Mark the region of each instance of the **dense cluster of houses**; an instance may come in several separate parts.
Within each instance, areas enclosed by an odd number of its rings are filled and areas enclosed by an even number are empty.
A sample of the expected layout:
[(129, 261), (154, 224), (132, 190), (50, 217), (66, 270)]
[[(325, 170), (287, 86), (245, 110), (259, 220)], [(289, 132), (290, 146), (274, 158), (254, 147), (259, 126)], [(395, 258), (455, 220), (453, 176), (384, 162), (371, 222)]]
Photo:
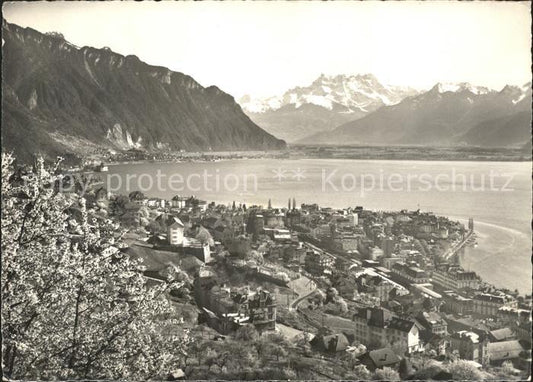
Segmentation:
[(203, 269), (195, 280), (195, 296), (198, 304), (202, 310), (201, 320), (205, 320), (209, 325), (224, 334), (234, 331), (246, 324), (253, 324), (258, 331), (275, 330), (277, 305), (275, 298), (269, 291), (261, 289), (251, 291), (249, 287), (233, 288), (218, 283), (215, 274)]
[[(518, 367), (526, 367), (531, 357), (531, 300), (510, 291), (497, 289), (484, 283), (476, 274), (439, 257), (440, 249), (460, 240), (468, 229), (456, 222), (421, 211), (375, 212), (358, 207), (339, 210), (304, 204), (298, 207), (293, 199), (287, 208), (279, 208), (230, 204), (226, 206), (211, 204), (193, 197), (174, 196), (171, 200), (140, 197), (131, 198), (130, 203), (151, 209), (151, 216), (145, 228), (151, 233), (147, 244), (155, 248), (195, 257), (204, 265), (194, 281), (195, 300), (202, 312), (201, 319), (224, 334), (250, 323), (260, 330), (275, 330), (278, 306), (274, 295), (265, 288), (252, 288), (245, 283), (237, 287), (227, 284), (209, 265), (215, 263), (244, 276), (249, 280), (258, 280), (285, 288), (290, 281), (305, 276), (314, 280), (320, 288), (335, 288), (341, 298), (348, 302), (348, 312), (343, 314), (350, 322), (345, 331), (326, 328), (325, 334), (316, 336), (313, 343), (321, 351), (340, 352), (362, 344), (369, 348), (359, 359), (371, 368), (379, 368), (385, 365), (397, 366), (404, 355), (423, 353), (439, 357), (452, 354), (483, 366), (510, 360)], [(103, 191), (98, 191), (94, 200), (99, 201), (107, 197)]]

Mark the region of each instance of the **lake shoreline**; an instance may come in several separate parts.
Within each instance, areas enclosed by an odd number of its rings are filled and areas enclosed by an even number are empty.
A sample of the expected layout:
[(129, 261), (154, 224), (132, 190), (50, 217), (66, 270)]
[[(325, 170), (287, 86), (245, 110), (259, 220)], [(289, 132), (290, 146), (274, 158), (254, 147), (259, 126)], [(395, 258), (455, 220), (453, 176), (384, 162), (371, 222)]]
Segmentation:
[(475, 147), (445, 147), (437, 146), (433, 147), (415, 146), (339, 146), (317, 145), (290, 145), (285, 150), (244, 150), (181, 152), (153, 152), (137, 151), (131, 152), (127, 151), (87, 156), (93, 161), (99, 161), (110, 165), (121, 164), (148, 163), (183, 162), (196, 161), (200, 162), (218, 160), (243, 159), (286, 159), (290, 160), (305, 159), (339, 159), (362, 160), (377, 160), (388, 161), (392, 160), (411, 161), (457, 161), (480, 162), (532, 162), (531, 150), (516, 147), (512, 148), (498, 147), (487, 148)]
[(485, 159), (473, 158), (459, 158), (455, 159), (449, 158), (445, 159), (433, 158), (391, 158), (369, 157), (322, 157), (304, 156), (302, 157), (272, 158), (271, 157), (249, 158), (222, 158), (215, 160), (203, 160), (199, 159), (181, 160), (141, 160), (106, 162), (108, 166), (124, 165), (145, 164), (157, 163), (164, 164), (205, 163), (228, 161), (257, 160), (266, 160), (275, 159), (291, 161), (292, 160), (311, 160), (315, 159), (322, 160), (346, 160), (369, 161), (377, 161), (392, 162), (396, 161), (411, 162), (476, 162), (499, 163), (523, 163), (532, 162), (532, 158), (520, 160), (515, 158), (504, 159), (500, 158)]
[[(110, 167), (128, 165), (163, 164), (194, 164), (239, 161), (248, 161), (252, 160), (261, 161), (266, 161), (274, 159), (283, 161), (306, 160), (316, 160), (333, 161), (337, 160), (371, 162), (382, 162), (386, 163), (397, 162), (415, 163), (418, 162), (441, 163), (479, 162), (496, 164), (509, 163), (515, 163), (519, 164), (526, 163), (533, 163), (531, 159), (527, 160), (503, 160), (499, 159), (487, 160), (481, 160), (473, 159), (469, 160), (459, 159), (454, 160), (450, 159), (434, 159), (430, 160), (422, 159), (410, 159), (388, 158), (326, 158), (308, 157), (296, 158), (292, 157), (288, 158), (272, 158), (267, 157), (263, 158), (226, 158), (214, 160), (202, 160), (198, 159), (184, 160), (150, 160), (128, 161), (106, 162), (106, 165)], [(93, 170), (84, 170), (81, 172), (90, 173), (101, 173)]]
[[(467, 249), (469, 266), (490, 283), (518, 289), (531, 294), (530, 235), (531, 210), (522, 208), (531, 204), (531, 164), (522, 162), (423, 161), (326, 159), (308, 158), (302, 160), (274, 159), (257, 159), (251, 160), (231, 159), (214, 162), (145, 162), (109, 166), (109, 176), (124, 179), (129, 175), (155, 174), (160, 171), (168, 177), (175, 173), (183, 177), (185, 186), (187, 177), (194, 173), (191, 183), (197, 190), (187, 187), (181, 190), (151, 188), (146, 190), (147, 196), (168, 199), (176, 195), (195, 195), (199, 198), (224, 204), (234, 202), (248, 205), (266, 205), (270, 198), (273, 206), (286, 206), (288, 198), (295, 197), (298, 203), (316, 204), (336, 208), (360, 206), (370, 210), (383, 211), (415, 210), (430, 211), (437, 215), (460, 221), (473, 217), (478, 231), (478, 249)], [(398, 192), (390, 188), (376, 189), (363, 195), (357, 189), (350, 191), (340, 190), (345, 173), (359, 180), (361, 175), (372, 174), (378, 179), (382, 174), (386, 177), (399, 174), (406, 178), (410, 175), (418, 176), (413, 182), (412, 189)], [(434, 178), (451, 171), (452, 167), (456, 168), (458, 174), (465, 174), (470, 180), (473, 189), (463, 190), (461, 184), (456, 181), (457, 191), (453, 191), (453, 182), (443, 183), (449, 190), (443, 191), (436, 188), (427, 193), (420, 181), (422, 174), (430, 173)], [(484, 176), (486, 181), (491, 170), (497, 173), (512, 173), (514, 177), (511, 184), (512, 192), (478, 191)], [(257, 188), (245, 190), (217, 189), (216, 177), (220, 175), (221, 185), (225, 177), (241, 180), (244, 187), (245, 175), (257, 175)], [(323, 171), (332, 176), (331, 181), (338, 190), (329, 186), (325, 191), (321, 188)], [(501, 188), (508, 178), (495, 178), (495, 186)], [(116, 189), (117, 193), (126, 194), (137, 189), (134, 184), (130, 189)], [(206, 186), (198, 176), (206, 171), (208, 175)], [(276, 171), (285, 171), (285, 178), (276, 178)], [(484, 276), (495, 270), (499, 271), (493, 278)], [(301, 170), (302, 179), (296, 178), (296, 170)], [(484, 236), (489, 237), (489, 241), (484, 241)]]

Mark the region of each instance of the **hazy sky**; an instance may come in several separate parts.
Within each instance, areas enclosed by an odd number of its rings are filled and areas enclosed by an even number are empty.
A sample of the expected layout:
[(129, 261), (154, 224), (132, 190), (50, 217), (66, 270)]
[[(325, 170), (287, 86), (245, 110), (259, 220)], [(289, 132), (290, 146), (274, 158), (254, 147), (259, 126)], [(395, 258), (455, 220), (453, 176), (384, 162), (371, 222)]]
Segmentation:
[(165, 66), (190, 75), (204, 86), (215, 85), (237, 97), (247, 93), (257, 96), (274, 95), (296, 85), (307, 85), (321, 74), (344, 74), (373, 73), (384, 83), (429, 88), (437, 82), (469, 82), (498, 89), (507, 84), (522, 84), (531, 80), (530, 37), (530, 3), (501, 2), (314, 2), (162, 2), (158, 3), (108, 2), (37, 2), (4, 3), (3, 10), (7, 21), (44, 32), (59, 31), (71, 42), (80, 46), (108, 47), (121, 54), (134, 54), (149, 64)]

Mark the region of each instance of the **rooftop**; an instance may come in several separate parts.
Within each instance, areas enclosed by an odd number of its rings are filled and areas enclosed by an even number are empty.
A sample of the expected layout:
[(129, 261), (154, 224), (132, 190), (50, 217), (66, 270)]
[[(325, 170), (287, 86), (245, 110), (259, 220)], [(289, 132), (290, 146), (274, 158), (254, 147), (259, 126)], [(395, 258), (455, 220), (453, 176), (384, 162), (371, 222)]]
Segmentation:
[(400, 362), (401, 359), (389, 348), (384, 348), (380, 349), (374, 350), (360, 356), (359, 359), (362, 359), (368, 357), (372, 362), (376, 368), (382, 368), (380, 367), (391, 365)]
[(451, 337), (462, 339), (466, 339), (470, 340), (473, 344), (479, 343), (479, 335), (471, 331), (460, 331), (451, 335), (453, 336)]
[(497, 329), (497, 330), (490, 331), (490, 335), (492, 336), (495, 341), (501, 341), (507, 339), (513, 338), (514, 337), (514, 333), (510, 328), (506, 327), (506, 328)]
[(488, 345), (491, 358), (494, 361), (507, 359), (518, 358), (520, 353), (524, 350), (522, 346), (518, 340), (512, 340), (510, 341), (506, 341), (490, 343)]

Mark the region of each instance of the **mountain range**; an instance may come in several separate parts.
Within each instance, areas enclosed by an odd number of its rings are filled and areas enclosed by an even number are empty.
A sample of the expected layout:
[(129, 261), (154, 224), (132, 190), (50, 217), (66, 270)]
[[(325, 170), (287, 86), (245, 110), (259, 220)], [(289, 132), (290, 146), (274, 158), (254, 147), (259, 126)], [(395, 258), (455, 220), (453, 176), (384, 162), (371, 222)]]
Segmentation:
[(215, 86), (203, 87), (190, 76), (161, 67), (148, 65), (135, 56), (124, 56), (105, 48), (78, 47), (68, 42), (59, 33), (43, 33), (8, 23), (4, 20), (2, 24), (2, 148), (12, 151), (23, 161), (29, 161), (37, 151), (50, 157), (58, 155), (79, 157), (96, 152), (135, 149), (149, 151), (265, 150), (286, 148), (285, 140), (292, 143), (345, 145), (372, 144), (378, 145), (515, 146), (529, 147), (531, 118), (531, 82), (520, 86), (506, 86), (499, 91), (466, 83), (452, 84), (439, 83), (427, 91), (382, 84), (373, 74), (320, 76), (309, 85), (290, 89), (280, 96), (264, 98), (243, 97), (236, 103), (234, 98)]
[(252, 120), (274, 135), (289, 142), (294, 142), (313, 134), (330, 131), (342, 124), (362, 117), (386, 105), (393, 105), (399, 102), (407, 96), (418, 94), (417, 90), (407, 87), (384, 85), (372, 74), (327, 76), (323, 74), (308, 86), (292, 88), (279, 96), (263, 98), (253, 98), (247, 95), (241, 98), (239, 102), (245, 112)]
[(467, 83), (453, 84), (443, 84), (439, 83), (427, 92), (408, 97), (395, 105), (384, 106), (360, 119), (345, 123), (326, 133), (316, 133), (299, 141), (303, 143), (336, 144), (429, 145), (466, 145), (490, 147), (521, 146), (527, 143), (531, 136), (531, 82), (520, 87), (507, 85), (500, 92), (483, 87), (476, 87)]
[(148, 65), (135, 56), (124, 56), (105, 48), (78, 47), (68, 42), (58, 33), (43, 34), (30, 28), (24, 28), (2, 21), (2, 147), (13, 151), (23, 160), (29, 160), (37, 151), (49, 156), (71, 154), (80, 156), (96, 150), (127, 150), (133, 148), (143, 150), (264, 150), (285, 148), (285, 142), (266, 132), (248, 118), (232, 97), (214, 86), (204, 88), (190, 76), (161, 67)]
[(525, 144), (530, 138), (531, 112), (531, 82), (520, 86), (506, 86), (500, 91), (467, 83), (439, 83), (426, 92), (406, 87), (383, 85), (373, 74), (351, 75), (321, 76), (308, 86), (290, 89), (280, 96), (261, 98), (242, 97), (239, 102), (249, 117), (269, 132), (291, 143), (344, 145), (363, 144), (406, 145), (467, 145), (491, 147), (518, 146)]

